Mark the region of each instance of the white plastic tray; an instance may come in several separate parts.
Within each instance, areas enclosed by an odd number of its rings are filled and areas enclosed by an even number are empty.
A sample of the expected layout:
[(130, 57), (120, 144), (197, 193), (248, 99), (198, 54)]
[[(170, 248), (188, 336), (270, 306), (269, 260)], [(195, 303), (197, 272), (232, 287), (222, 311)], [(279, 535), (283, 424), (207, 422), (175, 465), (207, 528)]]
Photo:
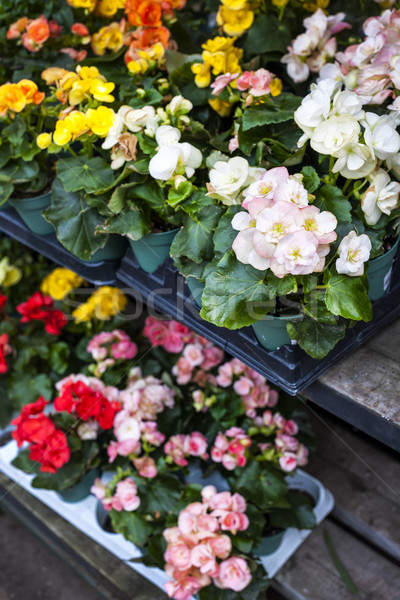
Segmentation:
[[(103, 530), (98, 521), (97, 514), (97, 500), (93, 495), (77, 503), (66, 503), (53, 491), (34, 489), (30, 483), (35, 475), (29, 475), (17, 469), (10, 464), (18, 452), (16, 441), (12, 441), (0, 449), (0, 471), (10, 479), (14, 481), (89, 537), (94, 540), (164, 591), (164, 584), (168, 579), (167, 575), (161, 569), (148, 567), (139, 563), (133, 563), (129, 561), (140, 556), (140, 550), (120, 534), (109, 533)], [(315, 516), (318, 524), (327, 516), (334, 506), (334, 499), (332, 494), (315, 478), (299, 469), (295, 476), (290, 477), (290, 485), (307, 492), (313, 497), (316, 503), (314, 509)], [(302, 543), (312, 532), (311, 530), (299, 530), (290, 527), (285, 533), (280, 547), (272, 554), (266, 557), (260, 557), (270, 579), (277, 573)]]

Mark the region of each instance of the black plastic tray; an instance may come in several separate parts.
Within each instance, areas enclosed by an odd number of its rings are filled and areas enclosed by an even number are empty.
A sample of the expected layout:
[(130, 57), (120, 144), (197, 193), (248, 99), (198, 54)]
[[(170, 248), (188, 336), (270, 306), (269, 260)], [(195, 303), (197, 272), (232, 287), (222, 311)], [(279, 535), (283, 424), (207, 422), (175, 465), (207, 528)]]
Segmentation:
[(30, 231), (13, 208), (8, 208), (0, 211), (0, 230), (53, 261), (73, 271), (90, 283), (97, 285), (116, 285), (116, 272), (121, 261), (101, 261), (90, 263), (80, 260), (75, 257), (60, 244), (54, 234), (50, 234), (45, 236), (40, 236)]
[(325, 358), (319, 360), (311, 358), (297, 345), (286, 345), (273, 352), (267, 351), (258, 343), (252, 329), (248, 327), (235, 331), (217, 327), (203, 320), (199, 315), (199, 309), (192, 298), (185, 280), (177, 271), (169, 260), (152, 274), (146, 274), (139, 266), (130, 248), (123, 259), (117, 274), (120, 286), (127, 293), (135, 296), (138, 301), (145, 301), (150, 312), (155, 311), (170, 315), (188, 326), (201, 335), (207, 338), (266, 377), (268, 381), (279, 386), (290, 394), (295, 395), (307, 387), (330, 367), (359, 346), (393, 320), (400, 312), (400, 261), (396, 259), (393, 269), (391, 289), (381, 300), (373, 303), (374, 317), (372, 321), (367, 323), (361, 322), (348, 329), (346, 335)]

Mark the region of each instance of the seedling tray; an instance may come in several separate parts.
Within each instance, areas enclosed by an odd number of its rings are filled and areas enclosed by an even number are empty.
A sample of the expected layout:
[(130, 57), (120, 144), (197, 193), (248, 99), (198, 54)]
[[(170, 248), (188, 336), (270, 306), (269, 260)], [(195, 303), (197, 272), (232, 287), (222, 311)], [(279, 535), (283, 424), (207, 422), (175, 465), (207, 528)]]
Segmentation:
[(9, 208), (0, 210), (0, 231), (12, 237), (51, 260), (73, 271), (82, 277), (87, 281), (95, 285), (116, 285), (116, 271), (119, 265), (120, 261), (103, 261), (87, 263), (76, 258), (58, 242), (55, 234), (40, 236), (30, 231), (20, 218), (13, 208)]
[(374, 319), (369, 323), (360, 322), (347, 330), (346, 335), (324, 359), (313, 359), (297, 345), (285, 345), (272, 352), (266, 350), (259, 344), (251, 327), (247, 327), (234, 331), (212, 325), (201, 318), (199, 314), (200, 310), (193, 300), (185, 280), (174, 267), (170, 259), (156, 270), (153, 274), (147, 274), (139, 266), (130, 248), (122, 260), (117, 276), (120, 286), (139, 301), (144, 299), (151, 314), (157, 311), (177, 319), (201, 335), (209, 339), (228, 353), (236, 357), (266, 377), (269, 382), (279, 386), (291, 395), (295, 395), (315, 381), (320, 375), (346, 355), (357, 348), (393, 320), (400, 312), (400, 268), (398, 257), (395, 261), (390, 289), (383, 298), (373, 303)]
[[(139, 549), (120, 534), (105, 532), (101, 526), (101, 512), (98, 501), (94, 496), (90, 496), (83, 500), (74, 504), (64, 502), (58, 494), (52, 491), (36, 489), (31, 486), (31, 481), (34, 476), (25, 473), (12, 466), (11, 462), (18, 453), (16, 441), (11, 441), (0, 449), (0, 471), (50, 508), (89, 537), (94, 540), (158, 587), (163, 590), (168, 577), (165, 572), (157, 568), (148, 567), (140, 563), (131, 563), (132, 559), (138, 558), (141, 554)], [(295, 475), (288, 478), (291, 487), (304, 491), (313, 497), (315, 502), (314, 512), (317, 524), (321, 523), (333, 508), (334, 504), (333, 495), (317, 479), (298, 469)], [(260, 558), (270, 578), (274, 577), (279, 570), (313, 531), (290, 528), (285, 531), (281, 545), (274, 553)]]

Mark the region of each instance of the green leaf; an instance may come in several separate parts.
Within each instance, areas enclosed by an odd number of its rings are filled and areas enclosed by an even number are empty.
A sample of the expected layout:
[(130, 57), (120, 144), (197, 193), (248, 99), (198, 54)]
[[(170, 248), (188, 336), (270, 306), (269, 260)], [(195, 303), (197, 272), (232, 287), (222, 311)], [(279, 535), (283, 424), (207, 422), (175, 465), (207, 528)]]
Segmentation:
[(290, 45), (292, 36), (285, 21), (281, 21), (276, 17), (270, 14), (261, 14), (255, 20), (247, 35), (245, 46), (245, 53), (251, 56), (274, 52), (285, 53), (288, 45)]
[(69, 345), (64, 342), (58, 342), (50, 345), (50, 351), (49, 362), (52, 369), (57, 373), (61, 375), (64, 374), (67, 369), (68, 365), (68, 359), (70, 354)]
[(300, 322), (287, 322), (287, 330), (291, 338), (297, 341), (302, 349), (313, 358), (319, 359), (325, 357), (345, 335), (346, 331), (345, 323), (341, 322), (331, 325), (318, 322), (309, 317), (305, 316)]
[(61, 159), (57, 161), (57, 174), (66, 192), (74, 192), (84, 190), (88, 193), (94, 193), (100, 190), (107, 188), (113, 184), (115, 175), (109, 164), (103, 158), (99, 157), (88, 158), (86, 155), (65, 159)]
[(366, 276), (358, 277), (352, 277), (345, 275), (331, 274), (328, 270), (323, 278), (326, 285), (325, 302), (327, 307), (330, 312), (348, 319), (370, 321), (373, 315), (371, 303), (368, 296), (368, 284)]
[(138, 240), (151, 232), (151, 221), (143, 214), (133, 206), (131, 208), (119, 214), (109, 218), (103, 223), (97, 226), (96, 231), (101, 233), (116, 234), (125, 236), (132, 240)]
[(2, 136), (6, 137), (13, 145), (17, 146), (21, 144), (23, 140), (26, 130), (26, 126), (23, 120), (19, 118), (15, 118), (13, 122), (4, 128), (2, 132)]
[(110, 512), (113, 528), (116, 532), (120, 533), (128, 540), (140, 547), (145, 545), (152, 532), (152, 528), (150, 524), (149, 525), (139, 513), (123, 511), (118, 512), (113, 509)]
[(60, 180), (56, 179), (53, 185), (51, 205), (44, 213), (45, 218), (55, 227), (57, 237), (63, 246), (75, 256), (84, 260), (88, 260), (96, 250), (104, 247), (107, 241), (107, 236), (95, 235), (96, 228), (103, 223), (102, 217), (96, 210), (89, 207), (84, 200), (83, 192), (66, 192)]
[(113, 192), (110, 200), (107, 205), (110, 211), (111, 211), (115, 214), (119, 214), (126, 206), (126, 203), (132, 196), (131, 192), (134, 187), (140, 183), (140, 181), (131, 182), (119, 185)]
[(194, 189), (193, 184), (189, 181), (185, 181), (180, 183), (177, 189), (173, 187), (170, 188), (168, 194), (167, 202), (170, 206), (175, 207), (179, 205), (191, 195)]
[(9, 396), (13, 403), (15, 409), (19, 409), (25, 404), (36, 401), (38, 397), (42, 395), (49, 400), (51, 399), (53, 390), (51, 381), (47, 375), (42, 373), (38, 375), (27, 372), (13, 372), (8, 379), (8, 390)]
[(171, 247), (171, 255), (174, 257), (184, 256), (199, 264), (204, 260), (209, 260), (213, 257), (212, 238), (212, 232), (217, 224), (223, 209), (216, 206), (207, 206), (199, 211), (198, 216), (198, 220), (194, 221), (189, 215), (185, 217), (184, 225), (175, 237)]
[(288, 93), (282, 93), (281, 95), (269, 100), (263, 104), (252, 106), (244, 110), (242, 125), (244, 131), (254, 128), (272, 124), (273, 123), (279, 123), (291, 120), (296, 109), (300, 106), (301, 98)]
[(3, 182), (5, 183), (0, 182), (0, 206), (2, 206), (9, 199), (12, 194), (14, 190), (14, 187), (12, 183), (8, 181), (9, 182)]
[(316, 171), (313, 167), (309, 166), (305, 166), (301, 171), (303, 178), (303, 184), (309, 193), (313, 193), (320, 185), (320, 179)]
[(21, 450), (18, 453), (11, 463), (15, 467), (29, 474), (33, 474), (38, 472), (40, 468), (40, 464), (29, 459), (29, 455), (30, 451), (28, 447), (27, 449)]
[(15, 184), (21, 184), (32, 181), (39, 173), (40, 168), (37, 161), (31, 161), (27, 162), (22, 160), (15, 161), (9, 162), (9, 164), (1, 169), (1, 173), (2, 177), (8, 178)]
[(194, 75), (191, 70), (191, 63), (186, 63), (171, 73), (170, 78), (171, 83), (181, 94), (184, 98), (188, 99), (196, 106), (207, 104), (208, 100), (211, 96), (210, 92), (210, 88), (198, 88), (194, 82)]
[(231, 225), (232, 220), (235, 215), (242, 210), (241, 206), (234, 205), (229, 207), (220, 219), (218, 225), (215, 230), (213, 241), (214, 241), (214, 248), (215, 254), (221, 257), (232, 248), (233, 242), (238, 233)]
[(290, 506), (286, 498), (288, 487), (283, 473), (258, 462), (254, 461), (247, 465), (245, 469), (240, 469), (240, 474), (235, 483), (234, 487), (236, 491), (242, 494), (260, 510), (263, 512), (268, 510), (275, 506), (285, 508)]
[(326, 543), (333, 562), (340, 576), (344, 582), (346, 586), (353, 595), (358, 595), (358, 590), (351, 577), (341, 562), (333, 546), (331, 538), (327, 530), (324, 530), (324, 538)]
[(250, 266), (240, 263), (233, 254), (229, 253), (223, 260), (224, 267), (217, 267), (217, 271), (207, 276), (205, 289), (202, 296), (202, 307), (200, 315), (204, 319), (221, 327), (225, 327), (229, 329), (238, 329), (253, 323), (267, 313), (270, 307), (268, 290), (264, 283), (265, 271), (259, 271)]
[(309, 498), (295, 490), (290, 490), (288, 494), (288, 500), (290, 504), (290, 507), (286, 509), (282, 508), (273, 508), (270, 513), (269, 520), (271, 527), (285, 529), (292, 527), (299, 529), (313, 529), (316, 525), (316, 521), (311, 502)]
[(319, 191), (314, 204), (322, 211), (330, 211), (335, 215), (339, 223), (351, 223), (351, 204), (346, 197), (342, 193), (340, 189), (335, 186), (326, 183)]

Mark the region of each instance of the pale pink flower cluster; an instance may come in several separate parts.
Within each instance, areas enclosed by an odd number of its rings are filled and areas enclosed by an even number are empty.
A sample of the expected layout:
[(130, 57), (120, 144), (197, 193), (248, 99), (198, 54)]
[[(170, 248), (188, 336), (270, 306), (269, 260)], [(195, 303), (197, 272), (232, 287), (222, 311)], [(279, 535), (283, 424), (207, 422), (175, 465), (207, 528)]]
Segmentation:
[(174, 390), (158, 379), (151, 376), (143, 377), (140, 368), (131, 369), (127, 388), (119, 393), (119, 400), (122, 404), (122, 409), (116, 416), (114, 420), (114, 434), (117, 441), (111, 441), (107, 449), (110, 463), (114, 461), (118, 455), (125, 456), (135, 454), (134, 463), (143, 477), (154, 477), (157, 473), (153, 459), (149, 458), (137, 460), (141, 450), (141, 442), (145, 441), (153, 446), (158, 447), (165, 441), (165, 436), (157, 428), (157, 415), (163, 411), (174, 406)]
[(216, 379), (216, 383), (223, 388), (229, 387), (233, 385), (234, 390), (242, 399), (243, 407), (247, 416), (251, 418), (255, 418), (257, 409), (275, 406), (278, 401), (278, 392), (270, 388), (265, 378), (261, 375), (243, 363), (238, 359), (235, 358), (230, 361), (225, 363), (219, 367)]
[(91, 488), (91, 492), (96, 498), (102, 502), (104, 508), (109, 511), (109, 510), (113, 509), (119, 512), (124, 510), (130, 512), (136, 511), (141, 502), (137, 494), (137, 487), (135, 483), (131, 478), (127, 478), (118, 482), (114, 494), (109, 497), (106, 495), (108, 490), (107, 486), (98, 477)]
[(102, 332), (94, 336), (89, 342), (87, 348), (87, 352), (92, 355), (93, 359), (98, 363), (94, 371), (98, 377), (108, 368), (114, 365), (116, 361), (121, 359), (126, 360), (133, 359), (137, 354), (138, 350), (137, 346), (125, 332), (116, 328), (111, 332)]
[(199, 432), (195, 431), (190, 434), (178, 434), (170, 437), (164, 447), (164, 451), (170, 461), (180, 466), (184, 467), (188, 465), (187, 457), (197, 457), (206, 460), (209, 458), (209, 454), (207, 453), (208, 441), (206, 437)]
[(237, 467), (244, 467), (246, 464), (246, 451), (251, 445), (251, 439), (242, 428), (236, 427), (232, 427), (223, 433), (219, 432), (214, 442), (211, 452), (211, 458), (214, 462), (221, 463), (226, 470), (233, 470)]
[(337, 223), (336, 217), (328, 211), (321, 212), (317, 207), (308, 205), (308, 193), (302, 183), (302, 175), (289, 176), (286, 167), (277, 167), (265, 172), (258, 181), (250, 185), (245, 194), (246, 198), (242, 205), (248, 212), (237, 212), (232, 221), (232, 227), (239, 231), (232, 246), (238, 260), (259, 270), (271, 269), (277, 277), (282, 278), (289, 273), (293, 275), (303, 275), (323, 271), (325, 264), (325, 256), (330, 252), (329, 244), (337, 239), (336, 229)]
[(201, 336), (195, 335), (193, 341), (185, 346), (183, 350), (182, 355), (172, 369), (172, 373), (176, 378), (178, 384), (185, 385), (192, 381), (203, 387), (208, 382), (215, 384), (215, 378), (209, 372), (221, 363), (224, 357), (223, 351)]
[(352, 45), (346, 48), (344, 52), (338, 52), (335, 56), (336, 62), (332, 65), (323, 69), (321, 73), (321, 78), (329, 78), (333, 77), (343, 80), (346, 88), (352, 90), (359, 95), (364, 104), (381, 104), (390, 96), (395, 97), (393, 87), (400, 90), (400, 10), (387, 9), (380, 16), (367, 18), (363, 26), (365, 37), (361, 43)]
[(233, 81), (239, 77), (239, 73), (230, 74), (229, 72), (218, 76), (215, 80), (210, 86), (213, 90), (212, 94), (218, 95)]
[[(283, 471), (287, 472), (291, 472), (299, 466), (305, 466), (308, 461), (308, 449), (295, 438), (299, 430), (297, 423), (290, 419), (286, 420), (280, 413), (273, 413), (267, 409), (261, 416), (257, 416), (253, 421), (254, 426), (260, 428), (268, 428), (271, 435), (275, 434), (275, 440), (274, 444), (280, 466)], [(262, 452), (270, 450), (273, 446), (270, 444), (260, 443), (259, 448)]]
[(306, 81), (311, 72), (319, 72), (323, 66), (333, 58), (337, 50), (337, 42), (335, 36), (342, 30), (352, 28), (349, 24), (343, 21), (345, 17), (345, 13), (338, 13), (335, 15), (327, 16), (322, 9), (318, 9), (315, 13), (303, 21), (306, 31), (298, 36), (288, 48), (289, 53), (282, 57), (281, 62), (287, 65), (287, 71), (290, 77), (297, 83)]
[(243, 557), (231, 556), (232, 548), (231, 538), (223, 532), (229, 532), (234, 536), (239, 531), (245, 531), (250, 524), (246, 514), (246, 501), (241, 495), (228, 492), (217, 493), (216, 488), (210, 485), (202, 489), (202, 502), (191, 503), (179, 514), (178, 526), (166, 529), (163, 534), (168, 544), (164, 557), (166, 562), (165, 571), (173, 579), (165, 584), (165, 589), (169, 597), (179, 600), (189, 600), (192, 595), (196, 594), (204, 587), (212, 584), (221, 589), (229, 589), (240, 593), (251, 581), (250, 569)]
[(167, 352), (174, 353), (181, 353), (186, 343), (190, 343), (195, 339), (196, 335), (187, 327), (174, 320), (166, 321), (149, 316), (146, 319), (143, 333), (154, 347), (162, 346)]
[(274, 74), (263, 68), (261, 68), (256, 71), (244, 71), (236, 81), (237, 89), (244, 92), (247, 92), (246, 99), (246, 106), (250, 105), (254, 99), (271, 94), (271, 84), (275, 78)]

